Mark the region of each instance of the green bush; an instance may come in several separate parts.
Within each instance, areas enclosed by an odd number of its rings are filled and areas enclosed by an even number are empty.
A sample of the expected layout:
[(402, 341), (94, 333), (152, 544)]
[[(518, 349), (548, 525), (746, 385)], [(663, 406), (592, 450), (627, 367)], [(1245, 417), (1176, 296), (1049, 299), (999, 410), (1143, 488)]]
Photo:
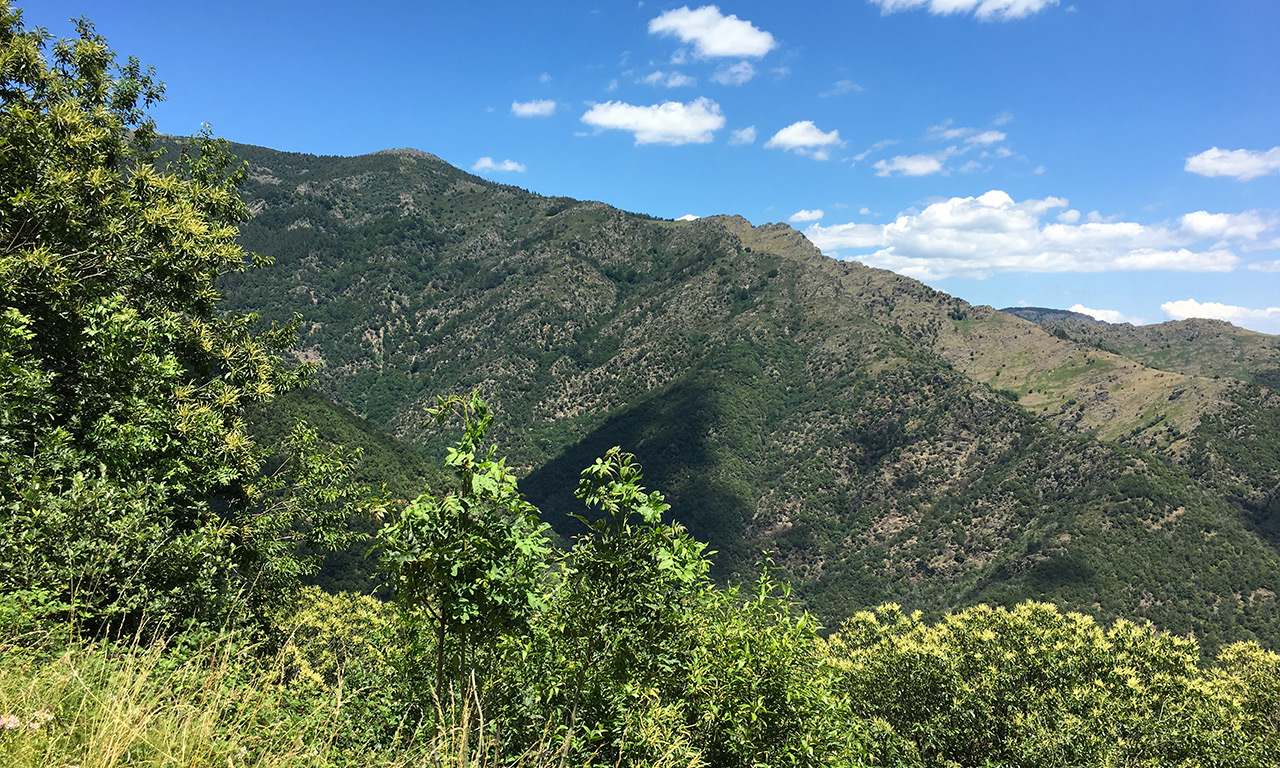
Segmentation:
[(856, 717), (881, 719), (914, 745), (925, 764), (972, 766), (1001, 765), (1072, 766), (1084, 765), (1187, 766), (1262, 765), (1279, 754), (1280, 738), (1275, 728), (1276, 657), (1253, 646), (1232, 646), (1216, 668), (1206, 673), (1198, 667), (1199, 653), (1195, 643), (1121, 620), (1105, 630), (1087, 616), (1061, 612), (1046, 603), (1024, 603), (1010, 609), (980, 606), (951, 614), (933, 626), (891, 604), (850, 618), (830, 643), (832, 659), (841, 668), (841, 687)]
[(24, 30), (20, 12), (0, 0), (0, 243), (0, 500), (0, 619), (12, 625), (15, 605), (56, 612), (94, 633), (112, 626), (167, 628), (193, 623), (215, 626), (282, 605), (317, 561), (301, 552), (332, 548), (346, 538), (346, 519), (364, 499), (345, 482), (353, 457), (319, 446), (312, 431), (296, 429), (281, 453), (289, 457), (279, 469), (262, 467), (267, 451), (250, 439), (244, 417), (245, 405), (266, 402), (306, 381), (310, 369), (288, 365), (281, 354), (295, 336), (293, 324), (262, 330), (254, 316), (220, 315), (217, 278), (267, 261), (247, 254), (237, 244), (235, 223), (247, 215), (235, 188), (246, 176), (221, 143), (202, 133), (165, 165), (150, 147), (157, 134), (143, 110), (162, 96), (162, 86), (133, 59), (122, 65), (88, 21), (78, 21), (76, 39), (51, 42), (43, 30)]

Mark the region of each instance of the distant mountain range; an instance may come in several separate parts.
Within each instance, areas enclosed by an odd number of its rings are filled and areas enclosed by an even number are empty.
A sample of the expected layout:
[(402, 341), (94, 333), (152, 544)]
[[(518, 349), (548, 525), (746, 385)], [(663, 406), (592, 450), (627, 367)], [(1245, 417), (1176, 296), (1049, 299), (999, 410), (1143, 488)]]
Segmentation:
[(1201, 320), (1140, 327), (1100, 324), (1053, 309), (976, 307), (897, 274), (825, 257), (791, 227), (723, 216), (677, 223), (484, 181), (421, 151), (395, 150), (355, 158), (317, 157), (236, 145), (252, 172), (242, 192), (255, 215), (241, 227), (245, 247), (275, 257), (275, 265), (224, 280), (228, 309), (257, 311), (269, 320), (303, 315), (299, 358), (322, 362), (319, 387), (328, 399), (434, 458), (454, 436), (422, 426), (436, 394), (479, 388), (500, 412), (494, 438), (523, 475), (522, 488), (564, 536), (578, 471), (614, 444), (638, 454), (649, 486), (666, 492), (674, 515), (715, 548), (718, 577), (740, 581), (758, 568), (763, 553), (786, 572), (805, 604), (830, 623), (867, 605), (890, 601), (929, 611), (975, 603), (1040, 598), (1105, 617), (1147, 618), (1173, 633), (1193, 632), (1210, 646), (1253, 636), (1280, 647), (1280, 394), (1280, 339)]
[(1076, 322), (1090, 324), (1107, 324), (1083, 313), (1051, 308), (1025, 306), (1027, 307), (1010, 307), (999, 310), (1011, 314), (1026, 320), (1040, 324), (1052, 322)]

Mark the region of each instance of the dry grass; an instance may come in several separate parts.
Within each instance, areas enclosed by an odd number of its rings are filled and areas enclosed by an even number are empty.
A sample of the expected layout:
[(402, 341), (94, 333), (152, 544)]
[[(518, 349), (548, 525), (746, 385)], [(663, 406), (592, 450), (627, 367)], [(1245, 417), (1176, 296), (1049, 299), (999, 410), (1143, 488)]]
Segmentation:
[[(265, 661), (231, 637), (221, 637), (193, 648), (174, 649), (163, 643), (128, 643), (72, 644), (54, 654), (46, 641), (36, 645), (0, 642), (0, 750), (5, 768), (197, 768), (272, 768), (288, 766), (423, 766), (480, 768), (499, 764), (490, 727), (470, 701), (452, 721), (456, 724), (438, 733), (433, 726), (400, 728), (384, 745), (351, 743), (345, 738), (350, 714), (339, 697), (299, 691), (283, 683), (282, 665), (272, 658)], [(536, 750), (511, 764), (532, 767), (550, 763), (549, 750)]]
[[(286, 659), (266, 656), (226, 634), (200, 644), (176, 648), (162, 642), (92, 643), (0, 640), (0, 763), (5, 768), (312, 768), (339, 766), (398, 768), (567, 768), (581, 764), (565, 758), (567, 743), (546, 732), (520, 755), (502, 755), (498, 749), (499, 724), (486, 719), (474, 694), (449, 707), (437, 705), (434, 723), (387, 725), (384, 744), (352, 737), (369, 731), (367, 722), (353, 723), (352, 718), (368, 717), (366, 710), (352, 709), (341, 684), (328, 692), (285, 681)], [(698, 768), (702, 762), (673, 746), (666, 755), (658, 755), (654, 768)]]

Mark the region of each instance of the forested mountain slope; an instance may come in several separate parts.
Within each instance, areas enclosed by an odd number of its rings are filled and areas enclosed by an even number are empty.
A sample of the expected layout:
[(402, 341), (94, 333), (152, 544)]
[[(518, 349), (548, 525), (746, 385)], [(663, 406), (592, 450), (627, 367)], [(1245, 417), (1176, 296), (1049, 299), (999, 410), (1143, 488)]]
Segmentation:
[[(322, 158), (237, 146), (252, 172), (243, 192), (255, 216), (241, 227), (244, 246), (276, 258), (276, 265), (226, 280), (227, 306), (277, 319), (302, 313), (301, 357), (322, 362), (321, 387), (353, 411), (432, 452), (445, 440), (421, 426), (435, 394), (479, 388), (500, 411), (497, 439), (526, 477), (521, 487), (563, 533), (578, 470), (614, 444), (638, 454), (650, 486), (666, 490), (675, 515), (713, 547), (720, 577), (741, 578), (770, 550), (811, 607), (829, 621), (886, 599), (925, 609), (1036, 597), (1107, 616), (1147, 617), (1173, 632), (1193, 632), (1210, 642), (1254, 636), (1280, 642), (1275, 594), (1280, 572), (1274, 529), (1266, 528), (1279, 475), (1267, 451), (1280, 432), (1273, 392), (1239, 383), (1152, 369), (1125, 357), (1053, 335), (1033, 323), (960, 301), (899, 275), (826, 258), (789, 226), (753, 226), (736, 216), (675, 223), (485, 182), (424, 153), (401, 149), (358, 158)], [(1234, 436), (1248, 426), (1253, 443)]]
[(1040, 321), (1050, 332), (1125, 356), (1153, 368), (1206, 377), (1229, 377), (1274, 388), (1280, 387), (1280, 337), (1247, 330), (1220, 320), (1193, 318), (1141, 326)]

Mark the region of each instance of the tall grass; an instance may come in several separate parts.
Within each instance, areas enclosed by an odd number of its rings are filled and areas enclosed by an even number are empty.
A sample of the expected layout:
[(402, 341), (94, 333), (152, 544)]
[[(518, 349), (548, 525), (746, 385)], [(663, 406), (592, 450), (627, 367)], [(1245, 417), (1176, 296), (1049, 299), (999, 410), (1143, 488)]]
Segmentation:
[(229, 634), (174, 648), (162, 642), (62, 643), (59, 651), (49, 639), (34, 644), (0, 640), (0, 763), (7, 768), (156, 768), (209, 766), (213, 768), (273, 768), (277, 766), (437, 766), (441, 768), (480, 768), (502, 764), (533, 768), (560, 764), (554, 745), (544, 741), (513, 761), (502, 761), (495, 749), (494, 727), (469, 699), (454, 713), (439, 712), (437, 721), (450, 724), (381, 723), (388, 736), (380, 742), (352, 735), (368, 733), (367, 710), (351, 709), (340, 685), (331, 692), (287, 682), (283, 657), (261, 655)]

